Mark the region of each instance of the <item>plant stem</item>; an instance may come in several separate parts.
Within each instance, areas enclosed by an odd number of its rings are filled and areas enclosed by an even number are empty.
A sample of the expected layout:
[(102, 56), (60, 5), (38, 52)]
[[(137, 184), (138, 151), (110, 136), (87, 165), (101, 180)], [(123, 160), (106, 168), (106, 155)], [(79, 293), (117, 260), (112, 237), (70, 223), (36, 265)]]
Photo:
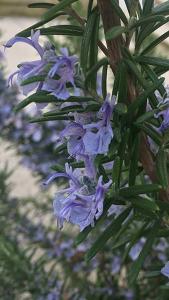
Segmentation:
[[(112, 7), (111, 2), (112, 1), (106, 0), (98, 0), (97, 2), (102, 17), (104, 30), (105, 33), (114, 26), (119, 26), (120, 24), (120, 20), (118, 16), (115, 13)], [(110, 63), (113, 73), (115, 74), (117, 66), (120, 61), (122, 57), (121, 50), (121, 46), (123, 45), (123, 41), (122, 37), (121, 37), (114, 38), (116, 39), (105, 41), (107, 42), (108, 54), (110, 59)]]
[[(76, 19), (79, 24), (83, 27), (85, 27), (86, 20), (81, 17), (72, 7), (68, 7), (70, 8), (67, 8), (66, 12), (75, 19)], [(99, 39), (97, 43), (98, 45), (98, 46), (107, 57), (108, 55), (108, 51), (104, 44), (103, 44)]]
[[(154, 160), (154, 156), (151, 151), (150, 148), (147, 137), (146, 135), (142, 133), (140, 151), (140, 157), (139, 159), (146, 173), (150, 177), (151, 181), (156, 183), (159, 180), (157, 179), (156, 166)], [(112, 7), (110, 0), (97, 0), (98, 6), (102, 17), (104, 30), (105, 33), (114, 26), (120, 26), (120, 19), (115, 13)], [(116, 70), (118, 65), (122, 58), (121, 48), (124, 46), (124, 42), (122, 36), (116, 38), (112, 40), (107, 41), (107, 46), (110, 63), (114, 75), (116, 75)], [(138, 93), (132, 77), (129, 73), (127, 76), (128, 90), (128, 103), (132, 103)], [(166, 190), (162, 190), (160, 193), (160, 199), (164, 201), (169, 201), (169, 188)]]

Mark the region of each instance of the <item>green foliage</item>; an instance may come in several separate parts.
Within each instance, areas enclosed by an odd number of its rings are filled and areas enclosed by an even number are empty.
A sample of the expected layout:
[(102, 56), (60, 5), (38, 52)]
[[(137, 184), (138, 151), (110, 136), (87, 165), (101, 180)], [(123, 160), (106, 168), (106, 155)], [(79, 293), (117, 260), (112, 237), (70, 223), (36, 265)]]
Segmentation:
[[(28, 216), (30, 208), (28, 210), (28, 203), (31, 204), (31, 199), (22, 199), (22, 206), (19, 199), (13, 198), (10, 194), (11, 187), (8, 182), (10, 179), (11, 172), (6, 169), (0, 170), (0, 192), (1, 196), (0, 203), (1, 212), (0, 225), (1, 229), (0, 248), (0, 279), (1, 283), (0, 290), (0, 297), (5, 300), (10, 299), (16, 299), (21, 298), (25, 291), (31, 294), (33, 299), (37, 299), (39, 294), (43, 293), (43, 287), (45, 290), (47, 283), (47, 278), (45, 278), (44, 266), (47, 261), (47, 255), (42, 264), (42, 256), (36, 256), (36, 251), (38, 251), (39, 245), (35, 246), (34, 242), (28, 236), (30, 228), (32, 228), (32, 236), (33, 234), (34, 224), (30, 222), (30, 220)], [(37, 283), (37, 279), (39, 276), (39, 283)], [(36, 210), (37, 203), (34, 208)], [(46, 209), (47, 205), (43, 208)], [(32, 198), (32, 204), (34, 201)]]
[[(96, 9), (94, 9), (89, 16), (85, 27), (83, 36), (81, 44), (81, 49), (80, 58), (81, 66), (84, 72), (85, 73), (86, 73), (88, 66), (89, 49), (91, 51), (92, 49), (93, 53), (92, 56), (97, 57), (97, 45), (98, 33), (97, 35), (98, 27), (99, 23), (97, 21), (98, 17), (98, 10)], [(92, 67), (92, 64), (91, 63), (90, 68)], [(95, 38), (94, 40), (92, 39)]]
[(144, 262), (146, 257), (147, 257), (147, 253), (151, 250), (153, 243), (159, 228), (159, 220), (158, 220), (154, 222), (154, 223), (150, 229), (148, 236), (147, 234), (147, 239), (145, 244), (138, 258), (133, 264), (129, 274), (129, 283), (132, 284), (136, 281), (137, 277), (142, 266)]
[(114, 39), (126, 32), (126, 28), (121, 26), (114, 26), (113, 28), (109, 30), (106, 34), (106, 38), (107, 40), (111, 40)]
[(123, 222), (129, 214), (131, 210), (131, 208), (129, 207), (123, 212), (114, 220), (112, 222), (106, 229), (99, 237), (94, 243), (90, 250), (87, 252), (86, 257), (87, 260), (91, 260), (97, 253), (99, 251), (104, 247), (106, 242), (113, 236), (119, 232), (121, 228)]
[(119, 3), (115, 0), (111, 0), (111, 3), (113, 8), (116, 12), (117, 14), (125, 25), (128, 25), (128, 21), (126, 16), (123, 11), (118, 4)]
[[(75, 36), (82, 36), (83, 34), (83, 30), (80, 26), (72, 25), (57, 25), (55, 26), (51, 26), (47, 28), (39, 28), (41, 35), (58, 35)], [(26, 37), (30, 36), (31, 30), (25, 30), (24, 32), (24, 36)]]
[(49, 20), (50, 17), (55, 18), (55, 14), (69, 6), (71, 4), (77, 1), (78, 0), (62, 0), (60, 3), (53, 6), (44, 14), (42, 18), (45, 20)]

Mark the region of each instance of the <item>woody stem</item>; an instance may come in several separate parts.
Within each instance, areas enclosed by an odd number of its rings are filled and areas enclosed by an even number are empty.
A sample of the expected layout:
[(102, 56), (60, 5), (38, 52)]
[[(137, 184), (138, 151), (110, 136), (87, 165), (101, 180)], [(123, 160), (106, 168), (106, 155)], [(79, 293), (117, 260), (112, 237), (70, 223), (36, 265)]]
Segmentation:
[[(142, 133), (141, 135), (140, 154), (139, 159), (144, 169), (146, 174), (148, 175), (152, 182), (157, 182), (157, 177), (156, 168), (154, 160), (146, 135)], [(109, 30), (114, 26), (119, 26), (121, 23), (119, 18), (114, 11), (111, 4), (111, 0), (97, 0), (98, 5), (102, 19), (105, 34)], [(117, 67), (122, 58), (121, 48), (124, 44), (122, 36), (121, 36), (111, 40), (107, 40), (108, 58), (109, 56), (110, 66), (115, 76), (116, 74)], [(128, 84), (128, 92), (127, 97), (129, 103), (133, 102), (137, 94), (136, 86), (134, 84), (132, 78), (130, 74), (128, 74), (127, 82)], [(166, 191), (162, 190), (160, 194), (161, 200), (169, 201), (169, 191), (165, 190)]]

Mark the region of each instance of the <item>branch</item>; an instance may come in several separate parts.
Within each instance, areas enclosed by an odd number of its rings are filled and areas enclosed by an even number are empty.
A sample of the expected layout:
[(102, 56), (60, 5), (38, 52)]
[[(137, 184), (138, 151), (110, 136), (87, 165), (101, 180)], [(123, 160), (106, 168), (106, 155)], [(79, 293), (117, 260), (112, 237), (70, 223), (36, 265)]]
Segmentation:
[[(98, 0), (98, 5), (103, 22), (104, 31), (105, 33), (114, 26), (116, 26), (120, 25), (120, 20), (118, 16), (115, 13), (112, 7), (111, 2), (110, 0)], [(122, 37), (118, 37), (112, 40), (106, 41), (107, 42), (108, 54), (110, 59), (110, 63), (113, 73), (115, 74), (117, 66), (122, 57), (121, 52), (121, 45), (123, 44), (123, 40)]]
[[(140, 153), (140, 157), (139, 159), (144, 169), (146, 174), (148, 175), (152, 182), (158, 182), (156, 170), (156, 166), (154, 161), (154, 157), (151, 151), (146, 135), (142, 133), (141, 140)], [(99, 9), (102, 17), (104, 30), (105, 33), (114, 26), (120, 26), (120, 19), (115, 13), (112, 7), (110, 0), (97, 0)], [(123, 37), (119, 37), (110, 41), (106, 41), (107, 45), (110, 62), (111, 68), (115, 76), (117, 67), (122, 58), (121, 48), (124, 44)], [(128, 74), (127, 78), (128, 88), (128, 99), (130, 103), (134, 101), (135, 98), (138, 93), (134, 84), (132, 77)], [(165, 191), (163, 189), (160, 194), (161, 200), (169, 201), (169, 189)]]
[[(82, 27), (86, 27), (85, 26), (86, 21), (71, 7), (69, 8), (67, 8), (66, 12), (75, 19), (76, 19), (76, 20)], [(97, 43), (98, 45), (98, 46), (107, 57), (108, 57), (108, 51), (104, 44), (103, 44), (99, 39)]]

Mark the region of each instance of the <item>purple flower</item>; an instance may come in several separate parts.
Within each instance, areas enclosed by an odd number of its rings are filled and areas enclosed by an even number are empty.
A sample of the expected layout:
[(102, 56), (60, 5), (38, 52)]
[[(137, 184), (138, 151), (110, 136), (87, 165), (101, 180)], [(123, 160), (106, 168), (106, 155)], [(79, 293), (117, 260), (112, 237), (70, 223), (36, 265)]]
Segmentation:
[(79, 114), (74, 114), (75, 121), (67, 125), (67, 126), (61, 133), (61, 138), (65, 138), (68, 140), (67, 145), (68, 153), (78, 161), (80, 160), (84, 161), (86, 169), (87, 175), (95, 178), (96, 172), (94, 165), (94, 159), (97, 154), (107, 154), (110, 143), (113, 137), (113, 133), (111, 125), (111, 120), (114, 104), (115, 99), (114, 97), (110, 100), (108, 95), (100, 110), (97, 115), (98, 121), (99, 122), (93, 123), (90, 122), (97, 116), (91, 113)]
[(86, 129), (84, 129), (84, 123), (88, 121), (89, 122), (92, 116), (91, 114), (83, 114), (83, 116), (80, 114), (75, 114), (75, 122), (69, 123), (65, 129), (61, 132), (61, 138), (65, 138), (68, 140), (67, 145), (68, 152), (70, 156), (75, 158), (78, 161), (84, 161), (86, 170), (86, 175), (90, 177), (95, 178), (96, 174), (96, 172), (94, 164), (94, 160), (95, 156), (90, 155), (86, 154), (85, 150), (85, 146), (83, 140), (83, 138), (86, 132)]
[[(75, 68), (75, 64), (77, 61), (77, 57), (75, 56), (69, 56), (68, 51), (66, 48), (62, 48), (61, 51), (62, 55), (56, 57), (53, 65), (48, 74), (48, 78), (45, 82), (42, 89), (50, 92), (55, 96), (61, 99), (67, 99), (70, 95), (70, 93), (67, 87), (68, 82), (74, 89), (75, 91), (76, 87), (74, 82)], [(54, 76), (58, 76), (58, 80), (54, 79)]]
[(112, 260), (111, 267), (111, 274), (114, 275), (118, 273), (120, 271), (121, 267), (121, 263), (122, 261), (120, 256), (114, 256)]
[(166, 252), (168, 248), (168, 243), (165, 238), (160, 238), (159, 242), (155, 245), (153, 247), (154, 251), (155, 251), (158, 258), (160, 260), (163, 262), (166, 262)]
[(134, 262), (138, 257), (144, 245), (146, 240), (145, 239), (144, 237), (140, 239), (131, 249), (129, 253), (129, 255)]
[(15, 43), (20, 42), (22, 42), (30, 45), (35, 48), (41, 57), (43, 56), (44, 52), (43, 48), (40, 46), (38, 41), (39, 39), (40, 34), (40, 30), (37, 30), (35, 33), (32, 29), (31, 35), (31, 39), (23, 37), (19, 37), (17, 36), (10, 39), (4, 46), (8, 48), (12, 47)]
[(169, 128), (169, 86), (166, 86), (165, 89), (166, 91), (163, 98), (157, 90), (156, 92), (156, 96), (159, 102), (158, 107), (159, 107), (161, 111), (156, 115), (154, 116), (157, 117), (162, 116), (163, 118), (163, 120), (160, 127), (159, 126), (159, 130), (162, 134), (163, 133)]
[(160, 128), (159, 128), (162, 133), (166, 131), (169, 127), (169, 108), (166, 109), (166, 110), (158, 114), (163, 116), (163, 120), (161, 124)]
[[(35, 32), (33, 30), (31, 33), (31, 38), (17, 37), (17, 36), (11, 39), (6, 43), (5, 48), (9, 48), (13, 46), (14, 44), (18, 42), (22, 42), (27, 44), (33, 47), (38, 53), (40, 57), (40, 59), (32, 62), (24, 62), (20, 64), (17, 71), (10, 75), (9, 79), (8, 80), (9, 83), (12, 83), (13, 79), (14, 76), (17, 75), (17, 78), (20, 85), (24, 80), (31, 78), (32, 76), (43, 75), (44, 73), (44, 68), (48, 62), (47, 61), (44, 47), (43, 49), (39, 43), (40, 30), (39, 32), (39, 30)], [(32, 91), (37, 88), (40, 89), (42, 85), (39, 81), (34, 83), (28, 84), (23, 86), (22, 88), (23, 90), (23, 94), (26, 95)], [(44, 60), (43, 56), (44, 57), (46, 58)]]
[(96, 168), (94, 164), (94, 162), (95, 156), (89, 155), (91, 156), (87, 155), (77, 155), (77, 158), (76, 156), (77, 161), (84, 161), (85, 168), (85, 172), (88, 177), (95, 179), (96, 177)]
[(131, 290), (127, 290), (123, 292), (123, 296), (124, 295), (126, 300), (134, 300), (134, 292)]
[(66, 170), (65, 174), (61, 173), (56, 173), (56, 176), (52, 175), (51, 180), (48, 178), (47, 184), (56, 177), (64, 176), (69, 179), (69, 187), (57, 193), (54, 202), (54, 212), (57, 218), (58, 224), (61, 229), (65, 220), (66, 221), (79, 226), (81, 231), (86, 227), (90, 225), (94, 226), (95, 219), (99, 218), (103, 212), (103, 207), (105, 195), (112, 182), (110, 179), (108, 183), (104, 184), (103, 183), (102, 175), (101, 177), (100, 175), (96, 188), (93, 182), (87, 177), (83, 175), (83, 171), (76, 169), (73, 172), (71, 167), (66, 163)]
[(23, 90), (23, 94), (26, 95), (36, 89), (41, 90), (41, 89), (50, 92), (58, 98), (62, 99), (66, 99), (71, 95), (67, 87), (67, 84), (71, 85), (71, 86), (75, 92), (76, 88), (74, 81), (75, 69), (75, 64), (77, 61), (77, 56), (68, 56), (68, 50), (65, 48), (61, 49), (61, 55), (56, 56), (55, 51), (50, 43), (47, 43), (43, 49), (39, 43), (40, 30), (36, 31), (36, 32), (32, 31), (31, 38), (17, 37), (12, 38), (6, 43), (5, 47), (8, 48), (12, 47), (15, 43), (20, 42), (26, 43), (34, 48), (39, 53), (40, 59), (35, 61), (29, 62), (24, 62), (19, 65), (19, 69), (15, 72), (9, 77), (9, 83), (12, 83), (14, 75), (17, 75), (18, 82), (20, 84), (25, 80), (38, 75), (43, 75), (45, 80), (27, 84), (22, 86)]
[[(85, 116), (83, 121), (79, 122), (73, 122), (70, 124), (62, 131), (61, 136), (68, 138), (68, 151), (71, 156), (82, 155), (89, 155), (106, 154), (108, 151), (109, 145), (113, 137), (113, 133), (111, 125), (111, 120), (114, 104), (115, 98), (110, 100), (108, 95), (100, 110), (97, 115), (101, 120), (95, 123), (90, 123), (84, 124)], [(77, 114), (76, 117), (77, 119)]]
[(169, 260), (161, 270), (161, 273), (165, 276), (169, 278)]
[(47, 296), (46, 300), (59, 300), (60, 298), (60, 291), (54, 291), (52, 292), (47, 295)]
[(113, 133), (111, 123), (111, 119), (114, 106), (115, 98), (116, 97), (114, 97), (110, 99), (108, 94), (98, 114), (98, 117), (102, 119), (96, 123), (86, 125), (83, 127), (87, 130), (83, 138), (85, 149), (86, 154), (93, 155), (102, 154), (106, 154), (108, 151), (110, 143), (113, 137)]
[(68, 140), (67, 146), (68, 150), (68, 152), (71, 156), (76, 157), (76, 155), (84, 154), (85, 152), (84, 144), (83, 143), (83, 139), (82, 139), (86, 131), (85, 130), (82, 124), (75, 122), (73, 122), (69, 124), (68, 125), (61, 133), (61, 137), (67, 138)]

